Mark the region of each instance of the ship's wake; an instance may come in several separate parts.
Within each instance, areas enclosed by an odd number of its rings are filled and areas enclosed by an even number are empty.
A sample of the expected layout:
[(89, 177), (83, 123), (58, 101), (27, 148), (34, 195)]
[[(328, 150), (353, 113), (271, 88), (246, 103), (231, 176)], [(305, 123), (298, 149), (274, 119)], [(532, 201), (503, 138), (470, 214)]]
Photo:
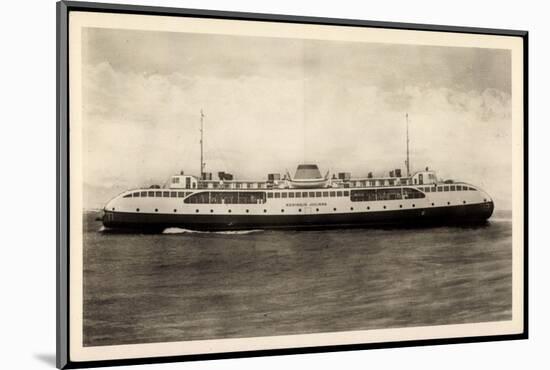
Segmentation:
[(492, 217), (487, 220), (490, 222), (512, 222), (512, 218), (498, 217)]
[(224, 231), (203, 231), (187, 229), (175, 227), (171, 227), (167, 228), (163, 231), (163, 234), (193, 234), (197, 233), (202, 234), (214, 234), (237, 235), (243, 235), (262, 232), (265, 230), (259, 229), (244, 230)]

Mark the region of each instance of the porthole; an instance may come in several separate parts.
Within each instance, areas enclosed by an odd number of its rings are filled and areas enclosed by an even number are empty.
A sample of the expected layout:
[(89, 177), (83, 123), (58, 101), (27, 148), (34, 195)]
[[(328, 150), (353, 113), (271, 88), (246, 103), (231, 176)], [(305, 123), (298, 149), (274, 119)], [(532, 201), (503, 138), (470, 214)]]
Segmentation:
[(113, 207), (112, 210), (113, 211), (116, 209)]
[(338, 208), (333, 208), (334, 211), (338, 210), (336, 209)]
[(177, 212), (177, 209), (174, 209), (174, 212)]
[(412, 204), (413, 209), (415, 206), (415, 204)]
[(233, 211), (230, 209), (229, 208), (228, 213), (231, 213)]
[(141, 210), (138, 208), (136, 208), (136, 212), (139, 212)]
[(452, 203), (448, 202), (446, 203), (449, 205)]
[(213, 213), (213, 209), (212, 210), (211, 208), (210, 213)]
[(467, 201), (463, 200), (463, 204), (466, 204), (466, 202)]
[(316, 211), (319, 212), (319, 208), (316, 208)]
[(158, 210), (159, 209), (155, 208), (155, 212), (158, 212)]
[(353, 211), (355, 209), (352, 207), (350, 207), (350, 210)]
[[(484, 199), (484, 202), (487, 202), (487, 199)], [(114, 210), (114, 209), (113, 208), (113, 210)]]
[(246, 213), (249, 213), (249, 211), (250, 210), (246, 209)]
[(367, 206), (367, 210), (370, 210), (370, 206)]
[(404, 206), (400, 205), (398, 206), (401, 208)]
[(262, 211), (265, 213), (268, 211), (265, 209)]
[(302, 209), (298, 209), (299, 212), (302, 212)]
[(199, 209), (196, 209), (196, 213), (200, 212), (199, 211)]
[(386, 206), (384, 204), (383, 209), (386, 209)]
[(281, 212), (284, 213), (284, 209), (281, 209)]

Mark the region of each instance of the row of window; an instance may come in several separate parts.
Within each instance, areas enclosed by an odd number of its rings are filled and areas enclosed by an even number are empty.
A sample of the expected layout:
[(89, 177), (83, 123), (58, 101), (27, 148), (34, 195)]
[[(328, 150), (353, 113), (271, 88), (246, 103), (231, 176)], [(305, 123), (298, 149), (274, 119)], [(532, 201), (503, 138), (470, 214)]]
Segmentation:
[(352, 190), (350, 200), (354, 202), (369, 201), (392, 200), (409, 199), (424, 198), (425, 194), (415, 189), (411, 188), (390, 188), (386, 189), (370, 189)]
[(258, 204), (265, 203), (266, 192), (210, 192), (203, 192), (197, 193), (185, 199), (183, 203), (198, 204)]
[[(403, 178), (401, 179), (389, 179), (367, 180), (353, 180), (349, 182), (349, 186), (354, 187), (361, 187), (372, 186), (370, 187), (379, 186), (392, 186), (401, 184), (402, 185), (408, 185), (410, 181), (407, 179)], [(346, 185), (348, 184), (343, 184)]]
[(439, 185), (441, 186), (420, 187), (419, 188), (419, 189), (424, 191), (425, 192), (439, 192), (458, 191), (476, 191), (476, 189), (472, 187), (464, 185), (445, 185), (443, 186)]
[(225, 183), (214, 181), (209, 182), (203, 182), (199, 184), (199, 188), (204, 189), (267, 189), (269, 184), (265, 183)]
[(267, 198), (302, 198), (325, 197), (340, 197), (344, 196), (345, 197), (349, 196), (349, 191), (318, 191), (312, 192), (314, 191), (307, 192), (267, 192)]
[[(194, 195), (192, 200), (186, 200), (185, 203), (210, 203), (217, 204), (219, 203), (232, 204), (265, 203), (266, 192), (202, 192)], [(400, 199), (423, 198), (424, 194), (412, 188), (390, 188), (388, 189), (364, 189), (351, 191), (353, 201), (391, 200)], [(307, 192), (303, 191), (285, 192), (267, 192), (267, 198), (302, 198), (325, 197), (346, 197), (350, 195), (350, 191), (334, 191), (311, 191)], [(157, 190), (158, 191), (140, 191), (127, 194), (123, 198), (138, 197), (159, 197), (184, 198), (193, 192)], [(425, 192), (471, 191), (475, 191), (475, 188), (464, 185), (444, 185), (442, 186), (431, 186), (419, 187), (419, 189)]]
[(137, 197), (154, 197), (179, 198), (183, 198), (193, 193), (191, 192), (177, 191), (138, 191), (140, 192), (135, 192), (124, 195), (124, 198)]
[[(265, 202), (266, 192), (200, 192), (185, 200), (185, 203), (209, 203), (218, 204), (222, 203), (229, 204), (237, 204), (258, 203), (259, 199), (261, 204)], [(319, 191), (315, 192), (267, 192), (267, 198), (294, 198), (331, 197), (336, 197), (349, 196), (349, 191)], [(183, 198), (193, 193), (192, 192), (174, 191), (143, 191), (126, 194), (123, 198), (138, 197), (160, 197)]]

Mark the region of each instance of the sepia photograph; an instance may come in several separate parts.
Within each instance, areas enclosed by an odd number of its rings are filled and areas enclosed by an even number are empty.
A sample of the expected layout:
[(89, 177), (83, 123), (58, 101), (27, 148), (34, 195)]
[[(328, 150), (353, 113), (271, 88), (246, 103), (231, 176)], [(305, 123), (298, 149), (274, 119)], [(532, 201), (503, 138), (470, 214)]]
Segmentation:
[(85, 361), (452, 338), (523, 334), (523, 267), (523, 41), (517, 37), (403, 30), (125, 14), (74, 12), (70, 14), (69, 70), (70, 226), (70, 351), (73, 361)]

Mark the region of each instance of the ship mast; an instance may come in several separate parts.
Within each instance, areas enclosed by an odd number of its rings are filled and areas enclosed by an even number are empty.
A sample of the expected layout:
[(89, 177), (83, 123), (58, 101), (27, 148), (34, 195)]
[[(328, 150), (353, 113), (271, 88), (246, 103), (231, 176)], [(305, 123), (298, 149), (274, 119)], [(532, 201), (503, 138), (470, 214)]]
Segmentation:
[(406, 161), (407, 177), (411, 176), (410, 175), (410, 167), (409, 148), (409, 126), (408, 113), (406, 113)]
[(200, 132), (201, 136), (200, 137), (200, 179), (202, 180), (204, 176), (204, 172), (205, 164), (203, 158), (203, 131), (204, 117), (205, 117), (202, 109), (201, 108), (200, 124), (201, 122)]

